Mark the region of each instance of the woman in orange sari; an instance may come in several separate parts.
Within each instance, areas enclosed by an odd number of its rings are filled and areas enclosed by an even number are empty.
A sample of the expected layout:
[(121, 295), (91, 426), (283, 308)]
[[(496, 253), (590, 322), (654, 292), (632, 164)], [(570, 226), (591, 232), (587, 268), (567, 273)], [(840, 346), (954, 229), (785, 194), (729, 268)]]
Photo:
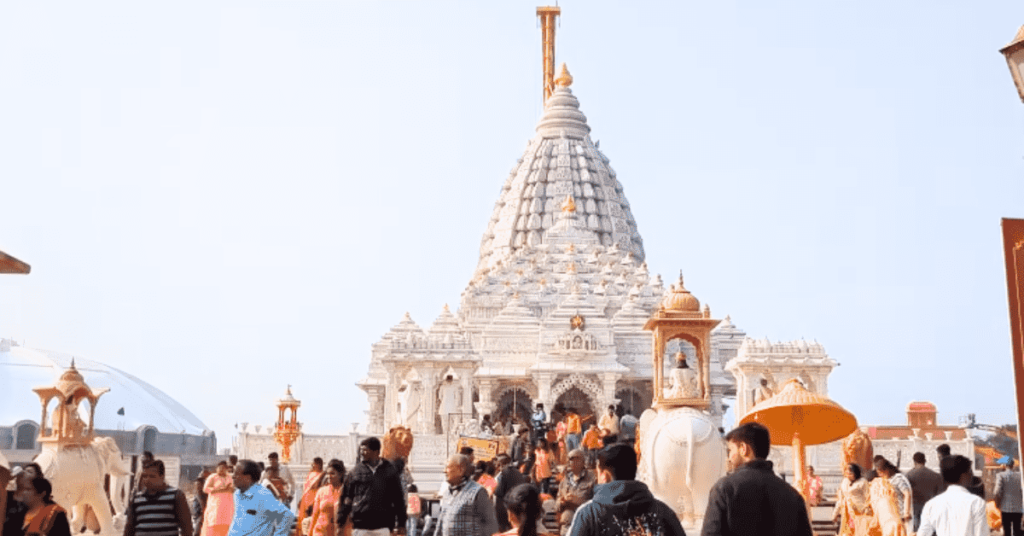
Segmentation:
[(233, 495), (234, 489), (232, 477), (228, 473), (227, 461), (220, 461), (216, 468), (216, 472), (207, 478), (203, 490), (208, 495), (202, 530), (203, 536), (226, 536), (230, 527), (234, 513)]
[(296, 536), (302, 536), (309, 533), (304, 531), (303, 526), (303, 522), (310, 514), (315, 496), (323, 477), (323, 460), (319, 457), (315, 457), (311, 465), (311, 469), (307, 476), (297, 509)]
[(70, 529), (66, 511), (52, 501), (52, 486), (48, 480), (41, 475), (37, 475), (33, 478), (18, 478), (17, 499), (29, 509), (24, 513), (23, 535), (28, 536), (70, 536)]
[(878, 530), (872, 530), (873, 518), (870, 502), (870, 492), (868, 482), (861, 477), (861, 468), (856, 464), (850, 462), (844, 470), (845, 477), (839, 490), (837, 501), (833, 514), (833, 521), (840, 521), (839, 536), (878, 536)]
[(325, 474), (325, 483), (317, 491), (314, 499), (311, 520), (311, 536), (351, 536), (351, 523), (347, 524), (342, 535), (337, 534), (336, 523), (336, 507), (339, 501), (342, 490), (345, 473), (345, 468), (342, 461), (331, 459), (328, 464)]

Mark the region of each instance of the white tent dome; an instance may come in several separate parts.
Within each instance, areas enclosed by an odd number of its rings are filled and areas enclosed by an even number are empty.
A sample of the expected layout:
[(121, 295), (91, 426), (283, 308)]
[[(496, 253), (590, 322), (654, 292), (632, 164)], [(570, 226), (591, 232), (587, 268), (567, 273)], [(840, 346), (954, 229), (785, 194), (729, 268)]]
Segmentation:
[[(91, 389), (109, 387), (109, 392), (100, 397), (95, 414), (95, 429), (100, 430), (136, 430), (143, 426), (153, 426), (162, 433), (183, 433), (200, 436), (208, 429), (194, 414), (163, 392), (136, 377), (101, 363), (75, 357), (75, 365)], [(0, 340), (0, 426), (12, 426), (23, 420), (38, 421), (42, 413), (39, 400), (32, 388), (52, 385), (70, 365), (73, 356), (65, 354), (16, 346), (5, 340)], [(84, 413), (80, 416), (87, 422), (88, 415)], [(122, 407), (124, 415), (118, 414)]]

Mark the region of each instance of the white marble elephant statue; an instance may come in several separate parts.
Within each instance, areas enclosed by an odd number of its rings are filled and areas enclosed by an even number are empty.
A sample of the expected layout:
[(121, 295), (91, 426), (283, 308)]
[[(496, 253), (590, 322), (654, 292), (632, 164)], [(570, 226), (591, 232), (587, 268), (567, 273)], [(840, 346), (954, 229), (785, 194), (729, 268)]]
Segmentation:
[[(113, 439), (108, 437), (97, 437), (90, 444), (82, 446), (73, 445), (61, 446), (59, 450), (44, 450), (34, 460), (42, 467), (44, 474), (53, 484), (53, 499), (72, 514), (71, 529), (73, 534), (80, 532), (85, 523), (85, 507), (89, 506), (99, 522), (101, 534), (114, 534), (116, 530), (111, 512), (111, 503), (120, 519), (126, 510), (126, 498), (123, 491), (130, 475), (125, 471), (120, 451)], [(104, 490), (104, 478), (108, 473), (111, 478), (110, 486), (112, 502)]]
[(699, 532), (707, 506), (710, 489), (726, 473), (727, 450), (721, 435), (711, 416), (704, 412), (686, 407), (656, 410), (647, 409), (640, 419), (638, 440), (641, 454), (638, 470), (638, 479), (646, 483), (655, 497), (664, 502), (673, 509), (687, 528), (695, 527)]

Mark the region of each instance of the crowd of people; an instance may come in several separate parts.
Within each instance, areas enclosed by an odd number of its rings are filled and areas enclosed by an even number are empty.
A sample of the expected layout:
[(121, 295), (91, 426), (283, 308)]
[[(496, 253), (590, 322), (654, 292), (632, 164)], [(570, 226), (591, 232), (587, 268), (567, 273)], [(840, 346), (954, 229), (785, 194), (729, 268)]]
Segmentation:
[[(538, 536), (548, 534), (548, 525), (560, 536), (686, 536), (676, 514), (636, 478), (638, 456), (633, 447), (636, 425), (616, 416), (614, 406), (584, 433), (584, 424), (593, 416), (580, 416), (571, 408), (550, 428), (540, 404), (529, 426), (520, 429), (512, 448), (490, 460), (476, 460), (473, 448), (465, 447), (447, 460), (437, 508), (430, 509), (420, 494), (403, 459), (382, 459), (380, 440), (371, 436), (360, 443), (357, 463), (348, 472), (343, 461), (315, 458), (301, 488), (274, 452), (264, 463), (230, 457), (196, 480), (192, 499), (166, 482), (164, 464), (146, 453), (127, 512), (123, 536)], [(942, 446), (938, 449), (940, 474), (927, 468), (924, 453), (913, 455), (914, 468), (905, 474), (883, 456), (874, 456), (872, 467), (846, 466), (833, 513), (841, 536), (989, 535), (986, 515), (999, 517), (1005, 535), (1021, 535), (1021, 479), (1011, 459), (997, 479), (988, 514), (980, 480), (974, 476), (971, 461)], [(726, 433), (729, 472), (711, 488), (701, 535), (812, 535), (809, 508), (822, 501), (823, 485), (811, 467), (802, 494), (778, 476), (768, 458), (771, 443), (768, 428), (751, 422)], [(34, 462), (15, 473), (15, 488), (8, 495), (2, 536), (72, 536), (68, 513), (52, 500), (52, 486)]]
[[(897, 467), (883, 456), (874, 456), (871, 468), (865, 469), (854, 463), (846, 465), (832, 518), (840, 524), (840, 534), (846, 536), (903, 536), (916, 533), (921, 536), (941, 534), (988, 535), (992, 525), (1001, 526), (1005, 536), (1022, 534), (1021, 526), (1022, 498), (1020, 474), (1014, 470), (1014, 462), (1011, 458), (998, 475), (993, 499), (986, 507), (984, 484), (974, 474), (971, 460), (963, 456), (951, 454), (950, 446), (943, 444), (937, 450), (941, 473), (926, 468), (926, 454), (918, 452), (913, 455), (914, 467), (904, 475)], [(992, 516), (997, 523), (988, 523)]]

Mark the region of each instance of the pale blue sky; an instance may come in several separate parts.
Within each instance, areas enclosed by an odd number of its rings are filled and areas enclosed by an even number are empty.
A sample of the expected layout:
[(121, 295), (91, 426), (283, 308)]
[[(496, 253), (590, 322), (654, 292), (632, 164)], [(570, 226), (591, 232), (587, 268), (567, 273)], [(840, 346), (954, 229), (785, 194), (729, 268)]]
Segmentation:
[[(139, 376), (183, 402), (229, 446), (234, 422), (269, 424), (276, 416), (272, 403), (291, 382), (308, 432), (342, 432), (364, 417), (365, 395), (352, 384), (366, 373), (371, 345), (406, 313), (427, 328), (447, 302), (455, 307), (476, 263), (479, 241), (501, 185), (530, 139), (540, 111), (540, 35), (532, 2), (203, 2), (4, 3), (0, 8), (0, 249), (33, 265), (32, 275), (0, 277), (0, 336), (101, 361)], [(1024, 111), (999, 50), (1024, 22), (1019, 2), (565, 2), (558, 34), (556, 60), (568, 62), (582, 109), (624, 187), (646, 245), (648, 265), (667, 279), (682, 268), (690, 291), (755, 338), (818, 340), (841, 365), (830, 378), (830, 394), (866, 424), (902, 424), (909, 400), (932, 400), (945, 424), (970, 411), (989, 424), (1015, 420), (1000, 217), (1024, 217)]]

